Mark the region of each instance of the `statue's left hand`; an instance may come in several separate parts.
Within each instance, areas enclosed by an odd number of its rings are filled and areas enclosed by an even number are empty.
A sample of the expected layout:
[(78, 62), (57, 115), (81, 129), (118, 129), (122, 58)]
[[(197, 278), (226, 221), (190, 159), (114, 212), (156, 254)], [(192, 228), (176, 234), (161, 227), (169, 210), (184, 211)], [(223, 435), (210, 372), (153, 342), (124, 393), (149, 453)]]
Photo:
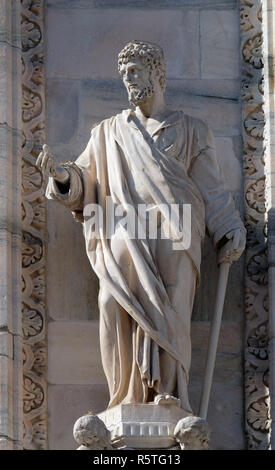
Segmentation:
[(246, 237), (245, 230), (241, 229), (233, 229), (224, 236), (229, 240), (221, 249), (220, 258), (222, 257), (221, 263), (224, 259), (224, 261), (232, 262), (238, 260), (241, 255), (245, 247), (246, 243)]

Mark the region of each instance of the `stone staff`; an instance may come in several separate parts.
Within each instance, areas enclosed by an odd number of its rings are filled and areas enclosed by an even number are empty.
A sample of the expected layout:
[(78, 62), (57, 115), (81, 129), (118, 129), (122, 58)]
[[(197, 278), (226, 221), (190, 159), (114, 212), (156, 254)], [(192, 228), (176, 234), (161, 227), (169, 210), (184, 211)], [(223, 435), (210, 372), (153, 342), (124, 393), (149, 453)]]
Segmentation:
[(223, 311), (225, 297), (230, 267), (233, 260), (230, 256), (234, 250), (233, 242), (232, 244), (232, 251), (228, 250), (228, 246), (221, 249), (219, 255), (218, 261), (219, 267), (219, 272), (218, 279), (215, 302), (214, 313), (211, 325), (210, 338), (209, 338), (206, 364), (203, 385), (200, 404), (199, 415), (201, 418), (206, 419), (207, 415), (214, 370), (218, 343)]

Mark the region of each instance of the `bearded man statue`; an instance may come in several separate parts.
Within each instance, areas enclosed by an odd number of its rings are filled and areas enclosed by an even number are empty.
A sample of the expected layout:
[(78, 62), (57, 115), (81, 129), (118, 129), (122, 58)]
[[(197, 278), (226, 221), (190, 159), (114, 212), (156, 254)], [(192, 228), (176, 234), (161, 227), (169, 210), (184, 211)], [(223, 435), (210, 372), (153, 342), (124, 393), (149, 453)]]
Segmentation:
[[(230, 193), (225, 187), (215, 150), (214, 138), (207, 124), (203, 121), (166, 106), (164, 99), (165, 84), (165, 65), (162, 49), (154, 44), (135, 40), (126, 45), (118, 57), (118, 69), (127, 90), (131, 107), (93, 127), (87, 147), (75, 161), (56, 166), (49, 147), (45, 144), (36, 164), (49, 178), (46, 195), (70, 209), (83, 226), (87, 255), (93, 268), (99, 279), (100, 342), (102, 361), (110, 392), (109, 408), (122, 403), (147, 403), (153, 401), (156, 395), (178, 398), (184, 411), (191, 412), (187, 389), (191, 355), (190, 323), (195, 293), (200, 278), (201, 244), (207, 228), (216, 250), (228, 246), (227, 255), (232, 261), (240, 257), (245, 245), (245, 230)], [(144, 237), (128, 237), (124, 225), (118, 223), (110, 237), (104, 225), (91, 222), (89, 207), (96, 204), (101, 207), (104, 221), (107, 214), (107, 199), (116, 207), (122, 207), (125, 215), (134, 213), (144, 230)], [(190, 222), (190, 243), (183, 249), (175, 249), (177, 239), (171, 218), (163, 208), (187, 204), (191, 209), (190, 221), (181, 216), (180, 226), (185, 227)], [(147, 226), (148, 218), (153, 212), (157, 218), (157, 237), (151, 237)], [(143, 213), (137, 212), (140, 204), (150, 208)], [(166, 227), (166, 237), (162, 236), (162, 225)]]

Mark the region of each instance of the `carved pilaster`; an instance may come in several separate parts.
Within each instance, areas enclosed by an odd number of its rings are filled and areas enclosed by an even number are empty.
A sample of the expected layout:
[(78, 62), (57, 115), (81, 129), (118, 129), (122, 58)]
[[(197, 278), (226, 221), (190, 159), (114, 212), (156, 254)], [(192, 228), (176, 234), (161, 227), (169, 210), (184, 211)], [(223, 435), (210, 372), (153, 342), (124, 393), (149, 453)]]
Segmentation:
[(21, 67), (20, 16), (21, 5), (19, 0), (1, 0), (0, 5), (0, 262), (0, 424), (0, 450), (17, 450), (22, 448), (22, 333), (21, 310)]
[(270, 436), (270, 404), (268, 380), (268, 279), (267, 272), (268, 264), (267, 260), (266, 215), (265, 189), (266, 185), (265, 174), (265, 153), (264, 130), (265, 123), (263, 83), (263, 59), (262, 4), (261, 0), (240, 0), (241, 27), (242, 111), (244, 154), (244, 184), (245, 222), (248, 233), (247, 240), (245, 282), (245, 313), (246, 317), (245, 334), (245, 421), (248, 449), (268, 449)]
[(45, 140), (45, 99), (44, 76), (43, 25), (43, 16), (44, 0), (21, 0), (22, 30), (22, 98), (23, 139), (22, 150), (22, 307), (24, 372), (23, 385), (24, 401), (23, 405), (24, 417), (24, 449), (47, 449), (47, 418), (46, 345), (45, 274), (45, 249), (46, 221), (44, 191), (42, 175), (35, 165), (36, 159)]

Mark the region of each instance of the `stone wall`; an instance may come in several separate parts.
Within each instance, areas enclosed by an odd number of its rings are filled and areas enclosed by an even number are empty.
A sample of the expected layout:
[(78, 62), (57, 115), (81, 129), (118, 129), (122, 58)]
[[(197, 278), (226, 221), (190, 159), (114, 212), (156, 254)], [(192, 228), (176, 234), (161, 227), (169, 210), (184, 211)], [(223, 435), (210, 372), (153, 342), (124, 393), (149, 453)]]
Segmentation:
[[(92, 0), (46, 0), (46, 87), (47, 141), (58, 161), (74, 160), (86, 146), (92, 125), (128, 107), (127, 96), (117, 71), (116, 59), (119, 51), (130, 39), (142, 39), (155, 42), (163, 47), (167, 63), (167, 88), (166, 97), (168, 104), (187, 113), (207, 120), (215, 135), (218, 153), (226, 182), (242, 212), (242, 156), (239, 47), (239, 28), (240, 18), (237, 1), (206, 0), (158, 0), (149, 2), (141, 0), (121, 1), (103, 0), (99, 2)], [(50, 449), (65, 449), (76, 448), (71, 433), (74, 421), (89, 410), (97, 412), (105, 409), (108, 399), (108, 392), (100, 360), (98, 333), (97, 281), (86, 258), (81, 228), (64, 208), (51, 201), (48, 205), (47, 287), (48, 335), (48, 412)], [(241, 449), (245, 446), (243, 428), (243, 368), (242, 364), (243, 304), (243, 263), (241, 259), (231, 270), (209, 413), (209, 422), (214, 427), (211, 448)], [(201, 287), (197, 294), (192, 326), (193, 348), (190, 387), (190, 399), (196, 413), (198, 409), (210, 319), (212, 312), (216, 280), (215, 256), (208, 238), (204, 242)]]
[(0, 5), (0, 261), (0, 403), (0, 450), (22, 449), (23, 409), (22, 340), (21, 301), (21, 150), (21, 80), (20, 5), (18, 0), (1, 0)]

